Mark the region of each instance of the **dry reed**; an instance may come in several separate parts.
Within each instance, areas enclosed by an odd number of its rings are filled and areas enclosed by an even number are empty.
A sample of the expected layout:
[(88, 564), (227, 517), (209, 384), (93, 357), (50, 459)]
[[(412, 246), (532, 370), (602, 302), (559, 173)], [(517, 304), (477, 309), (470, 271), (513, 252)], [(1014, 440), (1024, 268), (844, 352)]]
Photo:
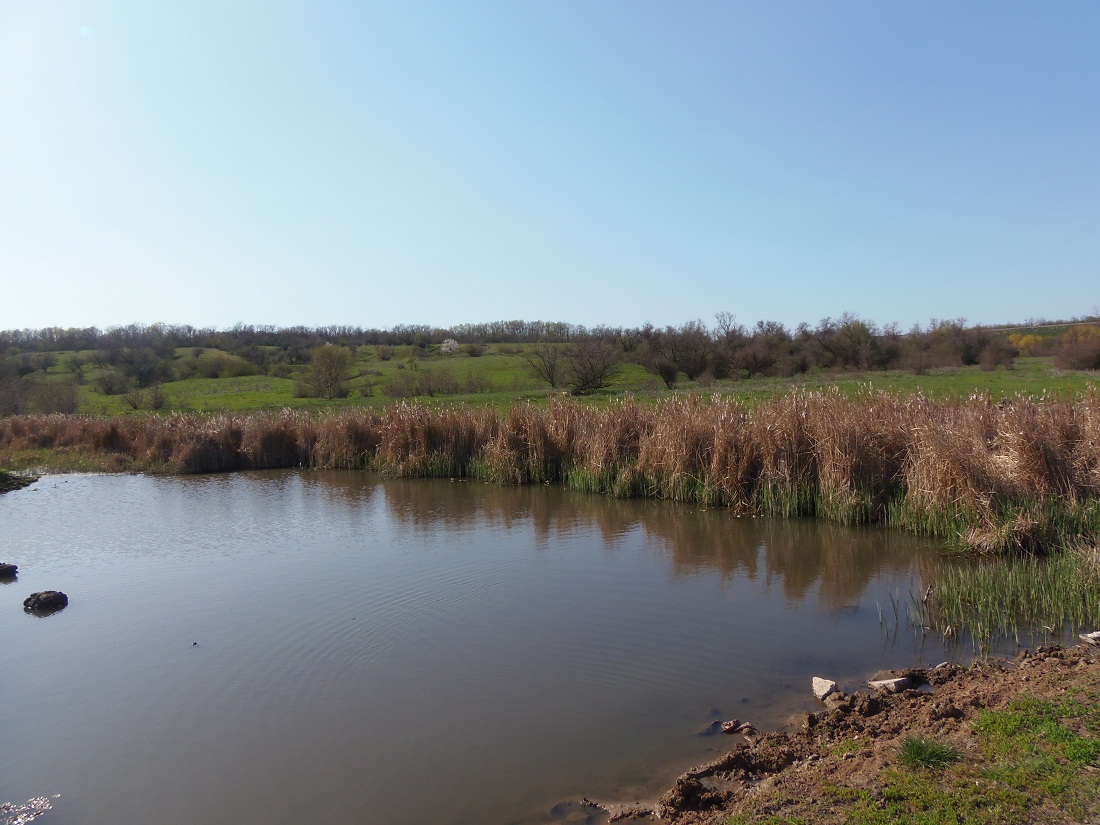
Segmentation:
[(301, 412), (101, 418), (55, 415), (0, 418), (0, 461), (18, 466), (49, 465), (55, 456), (78, 455), (97, 460), (101, 468), (200, 473), (252, 468), (297, 467), (379, 470), (401, 476), (473, 477), (509, 484), (553, 482), (616, 496), (649, 496), (723, 507), (744, 515), (817, 516), (848, 524), (883, 521), (990, 554), (1011, 551), (1036, 552), (1084, 539), (1094, 541), (1100, 530), (1100, 395), (1093, 391), (1073, 401), (1018, 399), (997, 404), (982, 395), (963, 401), (933, 401), (918, 395), (906, 399), (868, 389), (851, 399), (836, 393), (797, 392), (755, 404), (723, 398), (675, 398), (650, 407), (627, 399), (600, 410), (557, 396), (544, 408), (521, 404), (504, 414), (462, 407), (434, 410), (411, 404), (392, 405), (382, 413), (351, 411), (312, 416)]

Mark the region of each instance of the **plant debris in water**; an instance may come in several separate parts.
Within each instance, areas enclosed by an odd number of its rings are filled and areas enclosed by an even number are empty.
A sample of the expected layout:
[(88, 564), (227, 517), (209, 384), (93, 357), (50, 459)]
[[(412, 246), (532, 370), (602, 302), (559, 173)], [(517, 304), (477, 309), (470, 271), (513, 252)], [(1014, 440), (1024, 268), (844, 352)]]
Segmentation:
[[(21, 804), (13, 803), (0, 803), (0, 825), (26, 825), (41, 816), (52, 808), (50, 801), (47, 797), (34, 797)], [(54, 799), (59, 798), (55, 794)]]

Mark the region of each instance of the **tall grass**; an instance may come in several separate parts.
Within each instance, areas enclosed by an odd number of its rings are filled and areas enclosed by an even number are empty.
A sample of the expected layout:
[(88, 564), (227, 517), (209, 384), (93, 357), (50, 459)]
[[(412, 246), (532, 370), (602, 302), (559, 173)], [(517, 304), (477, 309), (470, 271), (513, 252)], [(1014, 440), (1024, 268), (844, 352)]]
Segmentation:
[(543, 407), (521, 404), (503, 413), (464, 407), (434, 409), (412, 404), (394, 404), (380, 413), (358, 410), (311, 415), (301, 412), (101, 418), (55, 415), (0, 418), (0, 461), (13, 466), (64, 465), (74, 454), (103, 468), (192, 473), (271, 467), (371, 468), (401, 476), (473, 477), (500, 483), (563, 483), (576, 489), (625, 497), (657, 497), (728, 509), (742, 515), (815, 516), (846, 524), (881, 522), (931, 535), (951, 544), (991, 555), (1015, 551), (1034, 554), (1065, 545), (1096, 541), (1100, 526), (1100, 396), (1093, 390), (1072, 401), (1019, 399), (998, 403), (983, 395), (960, 401), (932, 400), (920, 395), (901, 397), (867, 388), (852, 398), (837, 392), (794, 392), (757, 403), (721, 398), (676, 398), (645, 406), (629, 398), (599, 410), (562, 397)]
[(967, 628), (977, 643), (985, 646), (994, 635), (1011, 634), (1019, 627), (1044, 628), (1048, 633), (1058, 634), (1066, 627), (1100, 627), (1100, 558), (1095, 547), (1080, 546), (1043, 558), (1033, 556), (995, 559), (985, 558), (939, 572), (933, 594), (924, 607), (923, 623), (940, 628)]

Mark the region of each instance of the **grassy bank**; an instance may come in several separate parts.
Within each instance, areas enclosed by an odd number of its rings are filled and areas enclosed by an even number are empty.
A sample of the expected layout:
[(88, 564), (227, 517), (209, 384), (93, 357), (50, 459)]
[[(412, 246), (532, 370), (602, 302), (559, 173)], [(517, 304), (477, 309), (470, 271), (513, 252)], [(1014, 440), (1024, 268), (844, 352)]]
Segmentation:
[(786, 732), (765, 734), (710, 764), (686, 773), (660, 802), (663, 819), (678, 825), (805, 825), (812, 823), (864, 823), (868, 825), (982, 823), (1092, 822), (1100, 811), (1100, 660), (1092, 647), (1023, 654), (1012, 664), (982, 662), (968, 669), (950, 667), (923, 672), (930, 689), (891, 696), (854, 695), (834, 698)]

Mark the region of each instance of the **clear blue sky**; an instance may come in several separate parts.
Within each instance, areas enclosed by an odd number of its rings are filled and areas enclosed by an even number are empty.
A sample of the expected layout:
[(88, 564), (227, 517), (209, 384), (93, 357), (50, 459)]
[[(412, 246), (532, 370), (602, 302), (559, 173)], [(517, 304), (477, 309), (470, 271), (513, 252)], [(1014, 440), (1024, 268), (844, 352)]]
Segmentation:
[(0, 328), (150, 323), (392, 326), (399, 323), (449, 324), (512, 318), (612, 325), (675, 324), (727, 310), (746, 323), (765, 318), (793, 324), (851, 311), (880, 323), (963, 317), (974, 323), (1085, 315), (1100, 307), (1100, 2), (1054, 2), (675, 2), (671, 0), (503, 0), (496, 2), (5, 0), (0, 5)]

